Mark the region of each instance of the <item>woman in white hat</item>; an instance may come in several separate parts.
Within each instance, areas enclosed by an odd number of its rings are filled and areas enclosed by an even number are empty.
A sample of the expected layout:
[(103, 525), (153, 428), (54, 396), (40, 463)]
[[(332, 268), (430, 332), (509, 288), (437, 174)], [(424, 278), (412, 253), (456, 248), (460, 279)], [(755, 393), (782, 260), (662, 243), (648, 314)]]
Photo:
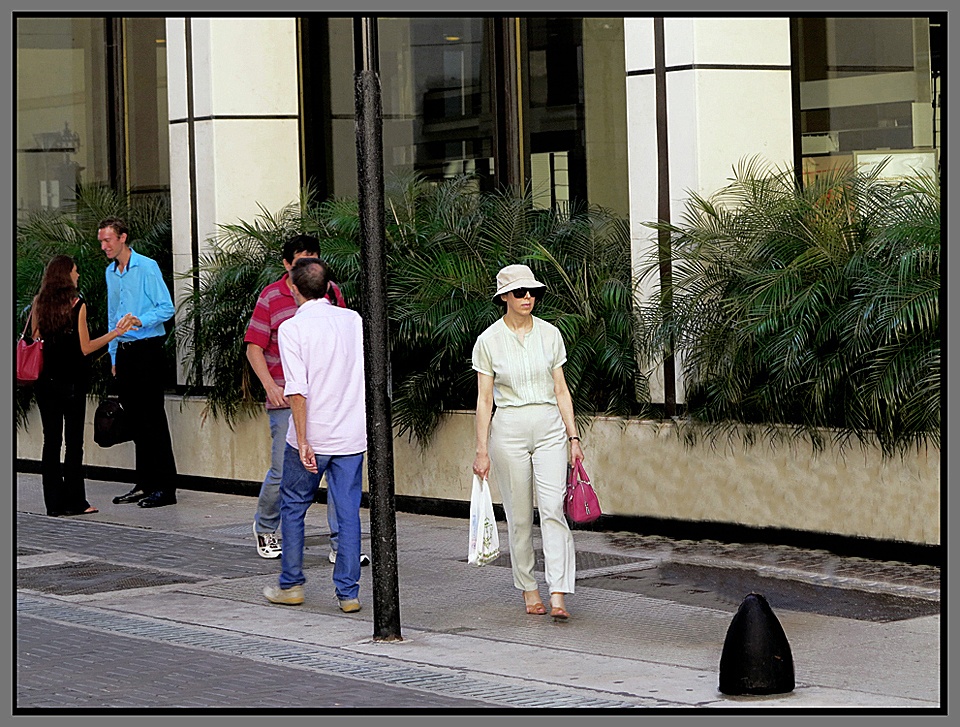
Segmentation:
[[(545, 564), (545, 577), (550, 593), (550, 613), (556, 621), (569, 619), (564, 600), (565, 594), (574, 592), (575, 570), (574, 541), (562, 509), (568, 463), (583, 458), (571, 397), (563, 372), (567, 352), (558, 328), (532, 314), (536, 303), (547, 289), (526, 265), (508, 265), (498, 273), (494, 302), (504, 308), (504, 315), (478, 337), (473, 352), (473, 368), (477, 371), (476, 454), (472, 469), (479, 477), (489, 477), (500, 488), (507, 520), (512, 571), (515, 587), (522, 591), (527, 614), (546, 615), (533, 571), (535, 562), (532, 535), (534, 492), (538, 508)], [(496, 416), (491, 414), (496, 403)]]

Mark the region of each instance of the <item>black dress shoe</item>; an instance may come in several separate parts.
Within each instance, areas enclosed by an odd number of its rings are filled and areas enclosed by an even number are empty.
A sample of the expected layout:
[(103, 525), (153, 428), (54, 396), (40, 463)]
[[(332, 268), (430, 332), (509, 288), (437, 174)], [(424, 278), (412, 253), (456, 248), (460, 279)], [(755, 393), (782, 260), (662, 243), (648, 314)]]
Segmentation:
[(128, 492), (122, 495), (113, 498), (113, 504), (123, 504), (136, 502), (148, 496), (148, 493), (138, 487), (135, 487)]
[(156, 491), (138, 502), (139, 507), (150, 508), (176, 504), (177, 500), (175, 495), (171, 493), (167, 493), (160, 491)]

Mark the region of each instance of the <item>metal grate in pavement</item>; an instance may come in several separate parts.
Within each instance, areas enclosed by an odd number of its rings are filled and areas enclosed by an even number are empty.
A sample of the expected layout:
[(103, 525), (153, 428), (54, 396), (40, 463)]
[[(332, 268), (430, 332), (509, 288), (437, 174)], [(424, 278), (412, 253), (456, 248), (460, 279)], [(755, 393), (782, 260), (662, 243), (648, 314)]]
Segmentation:
[(118, 565), (97, 561), (84, 561), (17, 569), (17, 587), (60, 595), (76, 595), (168, 585), (178, 583), (189, 583), (198, 582), (198, 578), (152, 570)]
[(215, 575), (222, 578), (232, 578), (275, 573), (277, 568), (275, 561), (256, 557), (252, 545), (227, 543), (153, 530), (96, 522), (74, 522), (67, 519), (32, 515), (18, 511), (17, 516), (18, 541), (25, 547), (36, 547), (51, 551), (62, 551), (92, 556), (98, 558), (109, 557), (112, 561), (181, 572), (207, 578)]
[(586, 579), (583, 585), (638, 594), (686, 604), (735, 611), (746, 595), (752, 592), (763, 594), (773, 608), (875, 622), (890, 622), (941, 613), (939, 599), (935, 600), (800, 581), (796, 579), (765, 575), (763, 571), (747, 568), (725, 567), (667, 561), (652, 568)]
[(252, 537), (252, 526), (250, 520), (240, 524), (234, 524), (209, 528), (205, 529), (206, 533), (216, 534), (239, 537)]
[[(577, 581), (588, 578), (635, 569), (654, 566), (650, 559), (599, 553), (582, 550), (576, 550)], [(511, 561), (509, 553), (503, 548), (500, 556), (488, 565), (511, 568)], [(544, 572), (544, 559), (542, 550), (536, 548), (534, 571)], [(460, 558), (461, 562), (466, 562), (466, 558)]]
[(455, 669), (419, 666), (378, 659), (346, 651), (144, 618), (131, 616), (115, 611), (61, 603), (18, 593), (17, 609), (21, 614), (134, 637), (208, 650), (366, 680), (449, 695), (482, 700), (498, 706), (525, 708), (629, 708), (678, 706), (661, 700), (638, 698), (586, 689), (568, 688), (538, 688), (533, 682), (507, 678), (485, 677)]
[(873, 560), (855, 556), (840, 556), (825, 550), (786, 545), (746, 543), (729, 543), (710, 540), (679, 540), (656, 535), (646, 535), (624, 532), (606, 534), (609, 545), (649, 553), (651, 557), (686, 562), (724, 561), (792, 577), (804, 577), (812, 581), (819, 577), (843, 580), (852, 585), (859, 583), (870, 586), (886, 584), (892, 593), (895, 589), (920, 597), (934, 597), (940, 591), (940, 568), (935, 565)]

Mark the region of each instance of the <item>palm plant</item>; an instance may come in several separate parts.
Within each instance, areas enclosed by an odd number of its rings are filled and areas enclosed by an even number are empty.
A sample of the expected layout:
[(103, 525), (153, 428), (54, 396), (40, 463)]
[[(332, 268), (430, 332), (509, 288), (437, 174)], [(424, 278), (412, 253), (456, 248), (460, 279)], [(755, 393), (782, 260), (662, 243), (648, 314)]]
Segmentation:
[(199, 256), (198, 265), (179, 276), (195, 284), (178, 305), (177, 342), (188, 368), (186, 386), (187, 394), (201, 393), (207, 397), (207, 412), (230, 423), (257, 412), (263, 397), (262, 385), (251, 371), (245, 357), (244, 335), (260, 290), (283, 275), (282, 250), (284, 239), (310, 228), (311, 190), (305, 189), (298, 203), (289, 205), (274, 215), (262, 208), (254, 221), (221, 225), (218, 234), (208, 241), (209, 250)]
[[(672, 307), (668, 310), (653, 302), (643, 306), (645, 355), (652, 360), (672, 342), (680, 358), (687, 389), (687, 413), (700, 432), (714, 434), (748, 424), (748, 434), (782, 435), (784, 424), (818, 444), (826, 428), (841, 445), (852, 437), (864, 443), (875, 440), (886, 454), (928, 441), (939, 443), (939, 186), (935, 179), (900, 185), (880, 180), (881, 168), (866, 176), (847, 168), (819, 176), (802, 186), (790, 170), (770, 170), (755, 159), (740, 164), (730, 185), (709, 199), (692, 194), (680, 225), (648, 223), (672, 236)], [(643, 276), (650, 276), (660, 261), (651, 258)]]
[[(75, 203), (68, 208), (38, 211), (17, 225), (16, 271), (16, 313), (18, 334), (23, 329), (33, 298), (39, 289), (44, 268), (51, 258), (59, 254), (67, 254), (74, 258), (80, 273), (79, 290), (86, 303), (88, 324), (93, 338), (107, 329), (106, 285), (104, 272), (107, 262), (97, 238), (99, 220), (109, 216), (119, 216), (128, 224), (130, 244), (139, 252), (157, 260), (168, 286), (171, 282), (171, 229), (169, 204), (162, 198), (130, 199), (108, 188), (100, 186), (78, 186)], [(91, 392), (103, 396), (110, 382), (110, 366), (104, 361), (108, 349), (104, 348), (93, 355), (98, 363), (91, 367)], [(32, 388), (17, 387), (17, 425), (24, 425), (32, 397)], [(173, 349), (171, 345), (167, 350), (173, 372)]]
[(591, 413), (627, 414), (637, 409), (638, 397), (645, 398), (646, 383), (638, 372), (635, 339), (637, 323), (632, 306), (629, 236), (625, 222), (598, 208), (541, 210), (534, 208), (530, 193), (476, 191), (470, 179), (464, 176), (435, 186), (414, 178), (405, 185), (400, 199), (390, 198), (387, 232), (391, 243), (389, 292), (394, 382), (394, 421), (401, 433), (408, 431), (424, 445), (446, 411), (474, 407), (476, 394), (475, 375), (470, 364), (475, 338), (501, 314), (490, 301), (497, 270), (511, 263), (525, 262), (548, 285), (549, 293), (538, 306), (536, 314), (559, 327), (567, 344), (568, 359), (565, 370), (581, 424)]
[[(469, 176), (434, 184), (414, 175), (399, 175), (388, 180), (386, 191), (387, 272), (393, 416), (399, 433), (407, 433), (425, 445), (446, 411), (474, 407), (476, 394), (475, 375), (471, 367), (472, 346), (478, 334), (500, 315), (490, 299), (497, 270), (510, 263), (527, 262), (555, 294), (546, 298), (537, 313), (560, 327), (568, 343), (567, 373), (579, 417), (598, 412), (626, 413), (637, 407), (637, 391), (646, 391), (637, 370), (627, 227), (604, 210), (548, 211), (534, 209), (529, 194), (479, 192)], [(180, 335), (189, 359), (195, 362), (202, 359), (209, 411), (230, 420), (258, 410), (263, 395), (244, 358), (242, 336), (260, 288), (278, 277), (281, 241), (297, 230), (316, 235), (349, 305), (361, 312), (359, 219), (356, 200), (334, 199), (317, 203), (308, 189), (298, 202), (273, 217), (264, 210), (254, 223), (225, 226), (197, 267), (199, 287), (182, 305)]]

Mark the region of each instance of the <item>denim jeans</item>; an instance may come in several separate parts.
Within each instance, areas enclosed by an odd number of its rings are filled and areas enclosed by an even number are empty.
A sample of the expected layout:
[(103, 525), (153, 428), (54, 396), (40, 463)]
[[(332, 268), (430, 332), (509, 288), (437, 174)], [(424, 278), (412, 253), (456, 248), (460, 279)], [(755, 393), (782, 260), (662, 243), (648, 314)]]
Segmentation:
[(280, 528), (280, 487), (284, 458), (284, 451), (287, 446), (285, 441), (290, 417), (290, 409), (267, 409), (272, 441), (270, 467), (266, 474), (260, 490), (255, 520), (257, 533), (274, 533)]
[(326, 510), (328, 526), (330, 534), (329, 541), (331, 550), (335, 553), (338, 551), (338, 532), (336, 508), (333, 495), (333, 488), (331, 484), (332, 475), (329, 468), (326, 473), (327, 488), (326, 505)]
[[(280, 528), (280, 488), (285, 450), (287, 446), (286, 439), (290, 417), (290, 410), (286, 408), (267, 410), (271, 435), (271, 455), (270, 466), (266, 474), (259, 493), (257, 511), (255, 515), (256, 531), (260, 533), (276, 533)], [(331, 472), (327, 470), (327, 520), (330, 533), (330, 546), (332, 551), (337, 552), (338, 536), (336, 513), (330, 486)]]
[(280, 488), (281, 529), (283, 542), (279, 586), (285, 589), (304, 583), (306, 579), (303, 573), (304, 521), (307, 510), (313, 502), (321, 479), (325, 472), (332, 475), (327, 481), (337, 505), (336, 512), (340, 548), (333, 570), (333, 580), (338, 601), (357, 598), (359, 591), (360, 567), (360, 512), (363, 454), (347, 455), (316, 455), (318, 473), (308, 472), (301, 464), (297, 450), (287, 445), (284, 452), (283, 470)]

